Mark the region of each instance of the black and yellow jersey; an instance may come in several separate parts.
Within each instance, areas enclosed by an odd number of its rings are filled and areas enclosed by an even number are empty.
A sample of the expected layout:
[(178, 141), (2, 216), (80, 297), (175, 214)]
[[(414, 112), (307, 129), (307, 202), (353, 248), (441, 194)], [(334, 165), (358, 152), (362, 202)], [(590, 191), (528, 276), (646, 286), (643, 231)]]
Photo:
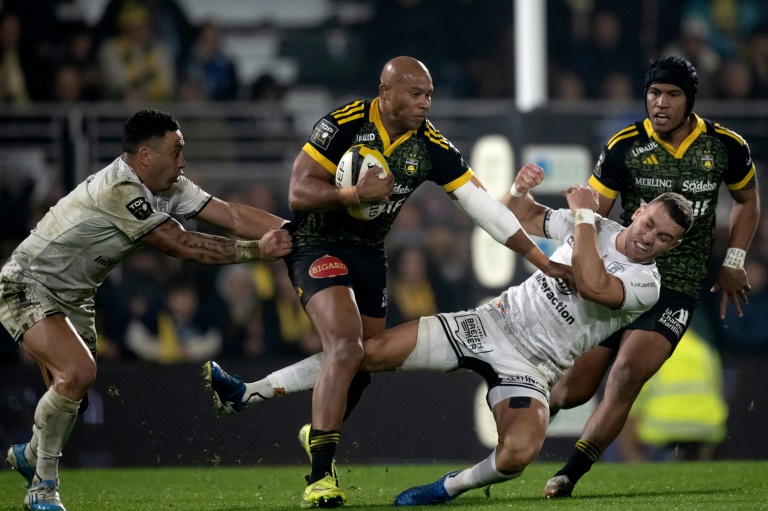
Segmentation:
[(694, 211), (694, 224), (679, 246), (657, 259), (657, 265), (662, 276), (662, 286), (696, 297), (699, 295), (714, 237), (719, 188), (722, 182), (731, 190), (740, 190), (754, 177), (755, 171), (748, 145), (742, 137), (718, 124), (696, 116), (697, 126), (676, 151), (652, 130), (650, 119), (635, 123), (623, 129), (611, 138), (603, 149), (589, 181), (590, 186), (605, 196), (615, 199), (620, 195), (623, 211), (621, 215), (624, 225), (630, 225), (633, 213), (643, 204), (649, 202), (662, 193), (668, 191), (680, 193), (690, 201)]
[(444, 188), (446, 192), (452, 192), (470, 180), (473, 174), (456, 148), (426, 120), (417, 130), (410, 131), (395, 141), (391, 141), (380, 119), (379, 102), (378, 98), (371, 101), (365, 100), (354, 101), (328, 114), (318, 121), (308, 142), (304, 145), (303, 150), (335, 176), (337, 164), (347, 149), (356, 144), (364, 144), (376, 148), (384, 155), (395, 181), (394, 192), (387, 207), (377, 218), (367, 221), (355, 219), (344, 208), (328, 212), (297, 215), (294, 221), (298, 223), (294, 236), (298, 246), (313, 241), (326, 241), (345, 242), (372, 245), (382, 244), (404, 202), (420, 184), (427, 180), (433, 181)]

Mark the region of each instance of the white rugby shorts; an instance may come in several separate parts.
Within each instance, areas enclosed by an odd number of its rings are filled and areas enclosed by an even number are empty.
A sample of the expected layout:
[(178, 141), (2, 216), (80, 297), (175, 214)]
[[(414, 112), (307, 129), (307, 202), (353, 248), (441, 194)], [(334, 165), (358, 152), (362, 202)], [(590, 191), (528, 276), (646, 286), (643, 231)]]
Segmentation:
[(45, 318), (60, 313), (67, 317), (90, 351), (95, 354), (97, 349), (97, 343), (94, 305), (92, 300), (86, 300), (78, 304), (70, 304), (61, 300), (46, 288), (38, 283), (32, 282), (13, 282), (0, 277), (0, 321), (18, 345), (23, 334), (35, 324)]
[(428, 370), (446, 372), (462, 368), (471, 369), (486, 379), (489, 389), (486, 397), (489, 407), (511, 397), (529, 397), (537, 400), (547, 406), (551, 387), (554, 383), (551, 372), (526, 358), (515, 337), (505, 331), (503, 318), (494, 308), (497, 299), (488, 304), (468, 311), (441, 314), (422, 318), (419, 322), (417, 342), (414, 350), (398, 370)]

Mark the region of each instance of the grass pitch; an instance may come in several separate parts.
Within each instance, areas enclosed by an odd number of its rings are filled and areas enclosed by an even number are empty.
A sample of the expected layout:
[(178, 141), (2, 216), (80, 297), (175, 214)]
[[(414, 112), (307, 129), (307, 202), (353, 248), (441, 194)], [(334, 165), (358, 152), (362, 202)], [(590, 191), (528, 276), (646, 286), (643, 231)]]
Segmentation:
[[(768, 510), (768, 461), (743, 462), (656, 463), (630, 465), (614, 464), (598, 464), (579, 482), (573, 498), (547, 501), (540, 497), (542, 486), (559, 465), (534, 462), (519, 479), (486, 488), (470, 491), (451, 503), (449, 509), (478, 509), (486, 511), (516, 510), (654, 510), (713, 510)], [(303, 475), (307, 469), (300, 467), (223, 467), (120, 469), (66, 469), (62, 471), (62, 501), (69, 511), (155, 511), (164, 509), (190, 511), (289, 510), (298, 509), (298, 501), (304, 486)], [(449, 470), (463, 467), (455, 465), (368, 465), (339, 467), (342, 487), (349, 492), (348, 510), (390, 508), (396, 494), (410, 486), (432, 482)], [(19, 510), (26, 490), (22, 477), (10, 470), (0, 470), (0, 511)]]

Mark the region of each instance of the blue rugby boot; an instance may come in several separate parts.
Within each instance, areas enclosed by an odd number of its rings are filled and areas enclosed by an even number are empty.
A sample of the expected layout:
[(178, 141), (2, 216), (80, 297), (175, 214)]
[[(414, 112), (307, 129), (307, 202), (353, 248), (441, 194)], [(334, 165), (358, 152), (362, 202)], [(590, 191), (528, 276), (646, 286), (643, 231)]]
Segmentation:
[(394, 506), (411, 506), (450, 503), (455, 497), (448, 495), (444, 483), (446, 479), (459, 473), (459, 471), (451, 471), (446, 474), (436, 481), (426, 485), (413, 487), (404, 491), (397, 496), (394, 502)]
[(232, 376), (228, 374), (214, 361), (208, 361), (203, 366), (203, 377), (206, 383), (206, 387), (213, 391), (215, 407), (218, 415), (228, 415), (235, 414), (244, 409), (243, 398), (246, 388), (242, 378), (239, 376)]

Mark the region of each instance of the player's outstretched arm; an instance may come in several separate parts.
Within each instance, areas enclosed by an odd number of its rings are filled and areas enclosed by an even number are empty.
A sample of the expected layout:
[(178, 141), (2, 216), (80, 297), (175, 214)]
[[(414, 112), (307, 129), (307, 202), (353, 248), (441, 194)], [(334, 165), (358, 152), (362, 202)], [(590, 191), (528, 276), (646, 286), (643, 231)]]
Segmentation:
[(280, 228), (287, 220), (255, 208), (241, 204), (225, 202), (214, 196), (196, 217), (206, 222), (221, 228), (237, 237), (252, 240), (261, 239), (268, 230)]
[(292, 243), (290, 234), (285, 229), (273, 229), (264, 234), (261, 241), (236, 241), (223, 237), (185, 230), (175, 219), (170, 218), (141, 239), (142, 243), (154, 247), (167, 254), (185, 261), (211, 265), (222, 265), (239, 263), (263, 259), (272, 260), (290, 253)]
[(487, 232), (498, 242), (524, 257), (535, 266), (551, 277), (570, 279), (568, 267), (552, 262), (548, 258), (530, 238), (521, 225), (514, 213), (487, 191), (477, 177), (473, 176), (471, 180), (449, 194), (452, 198), (473, 220), (480, 227)]

